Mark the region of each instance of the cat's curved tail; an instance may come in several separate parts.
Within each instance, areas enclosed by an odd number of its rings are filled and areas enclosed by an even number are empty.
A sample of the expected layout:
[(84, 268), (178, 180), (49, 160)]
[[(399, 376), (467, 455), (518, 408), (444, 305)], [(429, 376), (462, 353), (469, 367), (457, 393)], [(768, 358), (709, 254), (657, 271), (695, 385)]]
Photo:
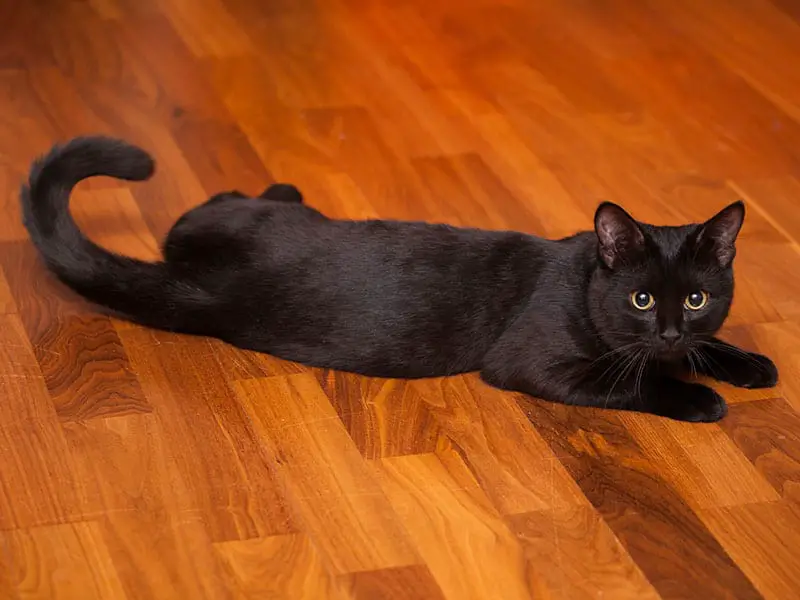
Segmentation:
[(68, 205), (72, 189), (83, 179), (101, 175), (132, 181), (148, 180), (154, 172), (154, 161), (146, 151), (121, 140), (100, 136), (77, 137), (62, 145), (57, 145), (32, 164), (27, 183), (23, 185), (20, 193), (24, 225), (48, 268), (66, 285), (87, 299), (142, 324), (163, 329), (181, 330), (187, 319), (212, 301), (205, 292), (188, 282), (176, 279), (165, 262), (147, 262), (113, 253), (95, 244), (81, 232), (70, 213)]

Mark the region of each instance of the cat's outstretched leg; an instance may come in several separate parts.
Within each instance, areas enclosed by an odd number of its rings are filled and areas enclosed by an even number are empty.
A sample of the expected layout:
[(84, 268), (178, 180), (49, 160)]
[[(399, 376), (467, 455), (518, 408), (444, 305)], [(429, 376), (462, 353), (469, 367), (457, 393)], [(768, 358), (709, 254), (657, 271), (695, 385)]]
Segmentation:
[(768, 357), (741, 349), (716, 338), (703, 342), (690, 354), (691, 359), (687, 359), (685, 366), (694, 372), (743, 388), (766, 388), (776, 386), (778, 379), (778, 372), (776, 366)]
[(547, 369), (524, 371), (508, 370), (486, 367), (481, 372), (481, 378), (490, 385), (503, 389), (520, 392), (546, 400), (568, 404), (644, 412), (688, 422), (715, 422), (727, 415), (727, 406), (723, 398), (709, 387), (668, 377), (653, 375), (638, 377), (635, 373), (622, 378), (586, 377), (587, 369), (592, 363), (579, 364), (566, 362), (559, 365), (552, 365)]
[(259, 195), (259, 198), (275, 201), (302, 204), (304, 199), (302, 194), (298, 188), (292, 184), (280, 183), (275, 183), (271, 185)]

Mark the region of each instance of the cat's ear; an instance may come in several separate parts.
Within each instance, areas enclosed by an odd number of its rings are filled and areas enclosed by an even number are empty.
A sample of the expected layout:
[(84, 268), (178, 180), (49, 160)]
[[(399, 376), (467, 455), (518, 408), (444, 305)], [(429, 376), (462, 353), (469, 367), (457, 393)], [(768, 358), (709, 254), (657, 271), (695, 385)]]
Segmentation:
[(632, 261), (645, 250), (645, 237), (637, 222), (623, 209), (619, 206), (610, 202), (604, 202), (596, 210), (594, 222), (599, 244), (599, 255), (604, 264), (611, 269)]
[(735, 242), (743, 224), (745, 213), (745, 208), (742, 201), (737, 201), (724, 209), (700, 226), (696, 234), (695, 243), (698, 255), (704, 255), (715, 261), (719, 266), (724, 268), (730, 265), (736, 253)]

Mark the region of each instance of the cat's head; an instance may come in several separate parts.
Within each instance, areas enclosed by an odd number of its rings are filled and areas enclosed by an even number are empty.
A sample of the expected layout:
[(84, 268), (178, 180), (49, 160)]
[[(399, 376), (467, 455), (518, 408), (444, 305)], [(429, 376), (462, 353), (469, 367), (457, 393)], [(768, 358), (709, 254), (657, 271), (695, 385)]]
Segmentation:
[(630, 343), (632, 347), (650, 351), (652, 357), (665, 361), (674, 361), (682, 358), (694, 347), (714, 334), (722, 325), (728, 314), (733, 297), (734, 281), (732, 264), (735, 254), (735, 242), (742, 225), (745, 213), (743, 202), (735, 202), (704, 223), (676, 227), (654, 226), (636, 221), (622, 208), (612, 203), (602, 203), (595, 213), (595, 230), (597, 238), (598, 265), (590, 285), (590, 303), (593, 321), (604, 341), (616, 349)]

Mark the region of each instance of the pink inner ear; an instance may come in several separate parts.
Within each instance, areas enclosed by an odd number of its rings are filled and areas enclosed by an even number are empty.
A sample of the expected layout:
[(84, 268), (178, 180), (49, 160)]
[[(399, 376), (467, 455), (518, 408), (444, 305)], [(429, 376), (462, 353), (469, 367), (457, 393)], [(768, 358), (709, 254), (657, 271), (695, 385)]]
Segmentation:
[(637, 223), (622, 209), (613, 204), (603, 208), (596, 216), (596, 232), (598, 236), (600, 255), (604, 263), (610, 268), (614, 268), (617, 264), (626, 260), (628, 253), (635, 252), (644, 244), (644, 236)]
[(721, 246), (723, 245), (717, 245), (715, 248), (715, 252), (717, 259), (722, 266), (726, 266), (730, 264), (733, 260), (735, 256), (736, 252), (735, 246), (731, 245)]
[(602, 232), (601, 238), (601, 242), (613, 249), (619, 248), (620, 250), (629, 249), (642, 244), (644, 240), (642, 233), (634, 222), (626, 217), (622, 216), (610, 221), (601, 220), (600, 224), (600, 228)]

